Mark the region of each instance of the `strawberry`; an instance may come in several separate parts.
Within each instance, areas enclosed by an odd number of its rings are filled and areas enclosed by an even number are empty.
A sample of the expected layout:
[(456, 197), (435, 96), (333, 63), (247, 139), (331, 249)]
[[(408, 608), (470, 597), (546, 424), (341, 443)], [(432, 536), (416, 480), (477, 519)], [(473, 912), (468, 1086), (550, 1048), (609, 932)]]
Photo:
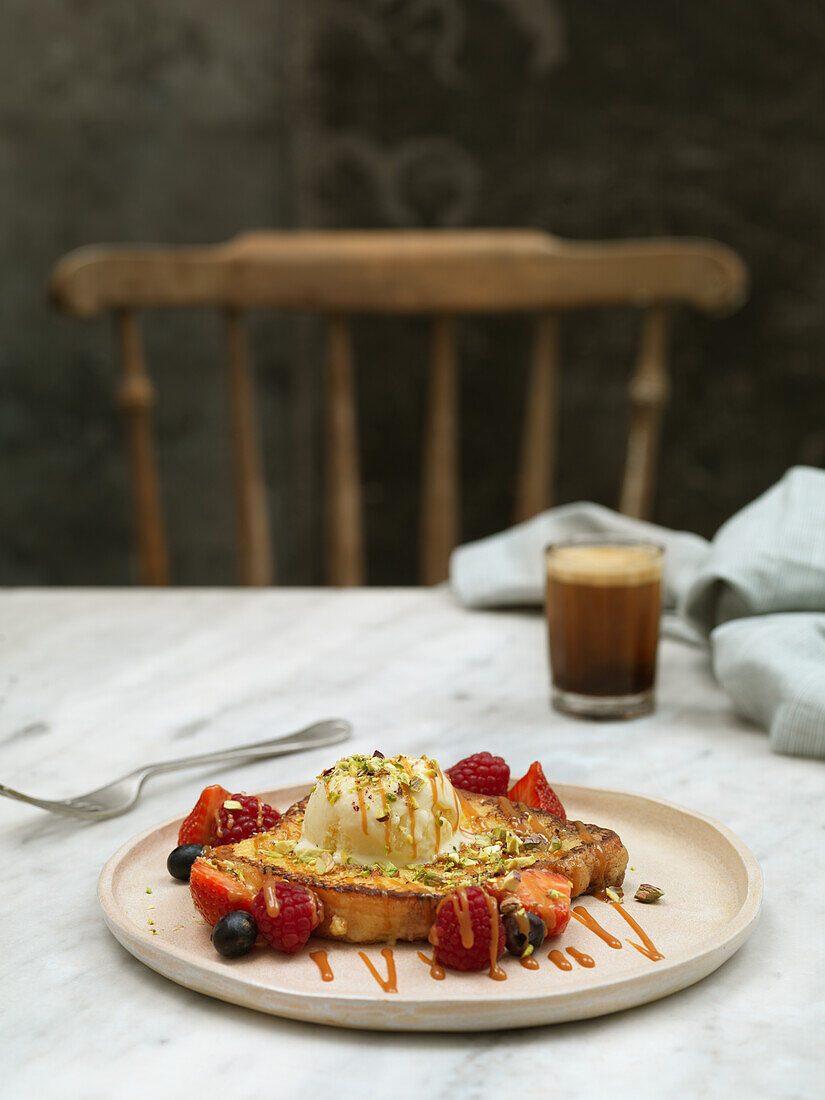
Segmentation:
[(543, 921), (546, 926), (548, 936), (559, 935), (566, 927), (570, 920), (571, 882), (565, 876), (540, 868), (524, 868), (519, 873), (519, 880), (515, 895), (527, 911), (537, 914)]
[(178, 836), (178, 845), (195, 844), (211, 845), (214, 841), (215, 828), (221, 806), (230, 796), (228, 791), (218, 784), (204, 788), (194, 808), (181, 825)]
[(511, 787), (508, 793), (508, 798), (512, 801), (520, 802), (532, 808), (539, 809), (550, 813), (563, 821), (567, 820), (565, 811), (559, 799), (547, 781), (540, 763), (536, 761), (531, 765), (526, 774)]
[(190, 878), (190, 889), (195, 908), (212, 927), (221, 918), (229, 912), (240, 910), (250, 912), (259, 884), (250, 885), (221, 870), (207, 859), (197, 859), (192, 867)]

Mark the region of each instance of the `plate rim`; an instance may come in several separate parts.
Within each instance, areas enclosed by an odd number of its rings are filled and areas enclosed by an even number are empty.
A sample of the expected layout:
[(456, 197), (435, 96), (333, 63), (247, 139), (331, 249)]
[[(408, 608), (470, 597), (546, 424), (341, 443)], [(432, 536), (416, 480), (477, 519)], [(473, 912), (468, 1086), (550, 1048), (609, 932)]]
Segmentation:
[[(160, 948), (151, 936), (127, 916), (115, 897), (113, 886), (114, 873), (131, 851), (154, 834), (183, 820), (186, 814), (177, 814), (132, 836), (109, 857), (99, 873), (97, 893), (106, 925), (114, 937), (134, 957), (169, 980), (210, 997), (272, 1015), (352, 1029), (400, 1031), (497, 1030), (534, 1026), (604, 1015), (662, 998), (696, 983), (716, 969), (740, 948), (756, 927), (763, 904), (764, 878), (761, 866), (747, 846), (730, 828), (713, 818), (666, 799), (637, 792), (577, 784), (557, 783), (555, 790), (574, 801), (578, 792), (586, 796), (618, 797), (637, 800), (683, 814), (710, 827), (725, 839), (744, 867), (747, 891), (740, 907), (704, 947), (689, 949), (648, 973), (611, 977), (588, 989), (522, 991), (510, 998), (485, 1001), (466, 994), (439, 998), (438, 1015), (429, 1027), (402, 1019), (382, 1018), (377, 1022), (341, 1021), (335, 1018), (336, 1010), (368, 1009), (387, 1005), (386, 995), (349, 994), (323, 988), (312, 994), (270, 986), (273, 996), (284, 1002), (272, 1008), (250, 1003), (243, 991), (263, 992), (268, 988), (250, 978), (226, 973), (223, 990), (204, 987), (216, 979), (215, 970), (192, 959), (189, 952), (176, 952), (167, 946)], [(534, 1018), (526, 1020), (520, 1013), (512, 1023), (485, 1024), (476, 1020), (466, 1026), (454, 1018), (452, 1025), (442, 1018), (443, 1010), (466, 1009), (469, 1003), (488, 1005), (491, 1012), (516, 1004), (532, 1008)], [(633, 992), (614, 1006), (565, 1015), (566, 1004), (587, 994), (601, 997), (624, 987)], [(185, 963), (203, 982), (181, 980), (161, 967), (163, 958)], [(432, 1007), (434, 1001), (406, 995), (402, 1003), (406, 1016)], [(267, 788), (259, 794), (278, 794), (306, 792), (311, 781)], [(696, 973), (687, 983), (681, 980), (686, 970)], [(649, 986), (664, 987), (650, 996)]]

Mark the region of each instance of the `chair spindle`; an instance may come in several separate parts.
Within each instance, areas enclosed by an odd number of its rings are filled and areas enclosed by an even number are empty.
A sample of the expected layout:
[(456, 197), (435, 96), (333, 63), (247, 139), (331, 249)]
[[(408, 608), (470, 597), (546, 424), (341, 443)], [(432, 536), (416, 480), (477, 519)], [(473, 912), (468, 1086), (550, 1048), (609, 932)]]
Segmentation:
[(155, 400), (155, 391), (147, 372), (138, 322), (134, 310), (124, 308), (117, 312), (117, 322), (122, 371), (118, 400), (124, 414), (134, 499), (134, 517), (140, 582), (146, 585), (162, 586), (169, 584), (169, 565), (156, 459), (151, 428), (151, 410)]
[(227, 310), (226, 320), (234, 484), (240, 583), (247, 586), (268, 586), (273, 580), (272, 556), (265, 481), (259, 436), (256, 422), (252, 375), (246, 330), (237, 310)]
[(433, 324), (431, 356), (422, 473), (421, 582), (426, 585), (438, 584), (448, 577), (450, 553), (458, 541), (459, 523), (458, 390), (457, 358), (454, 320), (448, 317), (436, 317)]
[(365, 562), (362, 495), (359, 464), (357, 419), (350, 328), (347, 319), (336, 315), (329, 318), (328, 333), (326, 416), (327, 568), (330, 583), (339, 586), (358, 586), (365, 583)]
[(557, 445), (558, 419), (557, 403), (559, 362), (559, 319), (556, 313), (543, 313), (537, 317), (526, 397), (514, 520), (518, 523), (528, 519), (549, 507), (552, 501)]
[(629, 387), (631, 411), (626, 461), (620, 501), (620, 511), (626, 515), (642, 519), (649, 518), (653, 500), (655, 468), (657, 458), (663, 414), (669, 391), (668, 356), (668, 341), (670, 322), (670, 312), (664, 305), (650, 307), (644, 315), (637, 362)]

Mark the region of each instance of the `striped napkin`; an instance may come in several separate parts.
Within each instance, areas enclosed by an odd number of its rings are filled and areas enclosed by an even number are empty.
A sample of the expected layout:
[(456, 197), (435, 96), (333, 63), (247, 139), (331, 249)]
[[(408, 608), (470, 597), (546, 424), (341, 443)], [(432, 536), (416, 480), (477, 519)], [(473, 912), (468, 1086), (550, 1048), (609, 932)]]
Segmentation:
[(663, 587), (663, 632), (711, 646), (714, 673), (738, 712), (768, 730), (773, 750), (794, 755), (825, 758), (825, 471), (795, 466), (778, 483), (727, 521), (710, 542), (691, 533), (674, 531), (629, 518), (592, 503), (577, 503), (554, 508), (510, 530), (455, 549), (451, 558), (449, 583), (464, 606), (480, 608), (542, 604), (544, 591), (543, 548), (550, 542), (585, 535), (627, 536), (657, 541), (666, 547)]

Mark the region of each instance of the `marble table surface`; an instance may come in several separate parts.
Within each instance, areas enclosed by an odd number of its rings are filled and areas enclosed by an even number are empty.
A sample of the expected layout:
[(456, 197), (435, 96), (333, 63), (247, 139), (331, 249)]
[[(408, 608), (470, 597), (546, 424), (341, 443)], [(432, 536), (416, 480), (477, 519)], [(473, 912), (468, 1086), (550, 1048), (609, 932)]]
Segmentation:
[(133, 960), (108, 933), (96, 900), (96, 881), (102, 863), (131, 835), (190, 807), (201, 786), (218, 778), (231, 789), (259, 790), (312, 778), (329, 760), (331, 749), (221, 770), (177, 773), (150, 781), (136, 810), (107, 822), (76, 824), (0, 799), (0, 826), (6, 858), (2, 910), (0, 1066), (4, 1095), (50, 1097), (290, 1097), (314, 1088), (336, 1098), (371, 1095), (450, 1097), (708, 1096), (807, 1097), (822, 1095), (825, 968), (823, 961), (825, 770), (820, 762), (773, 755), (764, 734), (736, 717), (712, 677), (705, 652), (665, 639), (660, 652), (659, 708), (651, 717), (628, 723), (591, 724), (562, 717), (549, 709), (544, 627), (536, 612), (465, 612), (445, 589), (365, 590), (11, 590), (0, 593), (0, 779), (43, 798), (79, 794), (150, 759), (187, 754), (288, 732), (321, 717), (344, 716), (355, 724), (352, 750), (428, 752), (447, 764), (480, 747), (504, 753), (517, 774), (538, 757), (555, 780), (645, 792), (721, 819), (751, 848), (765, 871), (765, 905), (757, 932), (731, 960), (702, 983), (664, 1000), (615, 1015), (561, 1026), (472, 1035), (413, 1035), (335, 1030), (257, 1014), (182, 989)]

